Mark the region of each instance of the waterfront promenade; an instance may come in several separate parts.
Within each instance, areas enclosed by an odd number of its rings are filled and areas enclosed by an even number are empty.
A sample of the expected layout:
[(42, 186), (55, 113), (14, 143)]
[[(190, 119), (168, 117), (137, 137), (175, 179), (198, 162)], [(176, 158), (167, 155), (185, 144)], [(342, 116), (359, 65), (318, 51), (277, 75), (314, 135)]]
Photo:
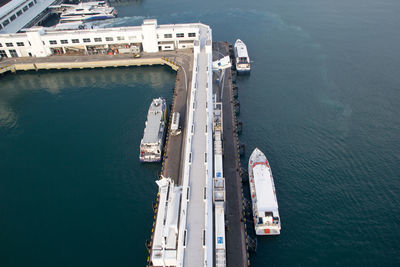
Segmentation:
[[(121, 67), (155, 65), (170, 65), (174, 70), (178, 70), (179, 66), (167, 61), (162, 58), (165, 57), (171, 57), (178, 58), (181, 54), (186, 60), (181, 63), (191, 64), (187, 60), (187, 56), (191, 53), (191, 49), (186, 50), (182, 50), (178, 55), (173, 51), (166, 51), (154, 53), (142, 53), (141, 58), (136, 58), (131, 54), (107, 55), (98, 55), (54, 56), (37, 58), (31, 57), (25, 57), (4, 59), (0, 61), (0, 74), (9, 71), (14, 72), (18, 71), (37, 70), (65, 69), (103, 68), (110, 67)], [(5, 70), (2, 73), (1, 69)]]

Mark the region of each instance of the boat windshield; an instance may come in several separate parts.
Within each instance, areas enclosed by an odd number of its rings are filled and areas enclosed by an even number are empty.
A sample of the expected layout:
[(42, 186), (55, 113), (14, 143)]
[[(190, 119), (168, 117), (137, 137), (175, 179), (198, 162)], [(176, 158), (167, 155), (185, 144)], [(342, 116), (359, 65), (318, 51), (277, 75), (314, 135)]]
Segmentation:
[(239, 57), (238, 59), (238, 63), (241, 64), (247, 64), (248, 62), (246, 57)]

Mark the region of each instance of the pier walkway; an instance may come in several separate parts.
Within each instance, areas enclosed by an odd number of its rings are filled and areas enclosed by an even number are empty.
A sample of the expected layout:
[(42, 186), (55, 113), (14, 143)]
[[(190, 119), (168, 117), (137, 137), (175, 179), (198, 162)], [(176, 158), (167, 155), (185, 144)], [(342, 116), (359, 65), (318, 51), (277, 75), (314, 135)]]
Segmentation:
[(205, 229), (205, 222), (204, 218), (205, 210), (204, 193), (207, 178), (206, 173), (207, 152), (206, 151), (207, 145), (205, 132), (206, 134), (207, 113), (206, 108), (207, 94), (206, 90), (207, 78), (207, 57), (204, 46), (198, 57), (198, 71), (197, 88), (194, 105), (195, 111), (193, 116), (192, 137), (191, 165), (189, 187), (192, 189), (190, 194), (187, 215), (187, 229), (188, 233), (187, 240), (184, 266), (203, 266), (204, 262), (204, 254), (198, 253), (203, 250), (203, 232)]
[(186, 129), (185, 159), (183, 163), (183, 192), (188, 192), (185, 199), (182, 198), (180, 220), (180, 227), (178, 243), (178, 266), (213, 266), (213, 234), (212, 199), (212, 133), (211, 129), (212, 115), (212, 75), (211, 68), (212, 62), (211, 29), (205, 26), (200, 28), (200, 36), (199, 41), (196, 41), (194, 48), (194, 60), (192, 84)]

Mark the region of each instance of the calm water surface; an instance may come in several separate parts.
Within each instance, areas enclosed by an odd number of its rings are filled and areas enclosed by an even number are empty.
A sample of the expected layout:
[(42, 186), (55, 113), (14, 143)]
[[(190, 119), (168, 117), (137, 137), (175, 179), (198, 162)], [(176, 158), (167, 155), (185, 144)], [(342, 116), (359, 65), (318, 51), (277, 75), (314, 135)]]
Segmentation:
[[(144, 18), (157, 18), (160, 23), (204, 22), (212, 27), (214, 40), (231, 41), (240, 38), (246, 42), (253, 64), (252, 75), (239, 80), (240, 119), (245, 123), (241, 140), (246, 146), (245, 163), (253, 148), (257, 146), (265, 152), (270, 161), (274, 175), (282, 222), (282, 235), (272, 238), (259, 238), (257, 254), (252, 259), (252, 266), (323, 266), (327, 265), (400, 266), (400, 116), (400, 34), (400, 2), (393, 0), (373, 1), (369, 0), (327, 1), (310, 0), (288, 1), (168, 1), (116, 2), (120, 17), (106, 24), (111, 26), (140, 25)], [(143, 242), (150, 236), (152, 217), (151, 205), (157, 190), (154, 182), (160, 165), (140, 165), (137, 160), (138, 148), (148, 106), (152, 98), (161, 95), (170, 100), (176, 74), (165, 67), (27, 73), (2, 77), (0, 83), (0, 266), (144, 266), (147, 256)]]

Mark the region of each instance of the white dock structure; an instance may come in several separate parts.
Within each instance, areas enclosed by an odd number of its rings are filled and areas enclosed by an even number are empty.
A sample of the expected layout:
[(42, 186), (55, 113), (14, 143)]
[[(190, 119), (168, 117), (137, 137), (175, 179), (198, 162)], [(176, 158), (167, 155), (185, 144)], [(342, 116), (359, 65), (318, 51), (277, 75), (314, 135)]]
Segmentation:
[(200, 27), (200, 39), (195, 47), (194, 56), (197, 57), (197, 70), (193, 76), (193, 82), (195, 86), (192, 91), (191, 99), (193, 103), (190, 108), (193, 114), (189, 120), (192, 122), (191, 131), (191, 145), (186, 147), (191, 149), (189, 156), (189, 165), (185, 165), (185, 170), (189, 169), (189, 176), (184, 178), (187, 182), (187, 186), (191, 189), (187, 205), (187, 218), (186, 222), (187, 236), (187, 240), (184, 258), (184, 266), (213, 266), (213, 225), (212, 221), (213, 217), (212, 208), (212, 130), (212, 73), (211, 69), (212, 59), (212, 51), (211, 32), (210, 28)]
[(178, 243), (183, 245), (178, 247), (178, 266), (213, 266), (213, 222), (212, 199), (212, 109), (212, 74), (211, 68), (212, 60), (212, 44), (211, 29), (205, 25), (200, 25), (199, 29), (200, 31), (199, 39), (194, 43), (194, 58), (191, 93), (186, 131), (185, 150), (183, 172), (183, 192), (187, 192), (185, 201), (182, 199), (180, 222), (180, 230)]
[[(193, 60), (192, 79), (187, 107), (187, 119), (184, 128), (184, 152), (182, 158), (182, 183), (179, 189), (182, 193), (179, 209), (174, 203), (166, 207), (165, 187), (159, 187), (160, 199), (152, 247), (151, 261), (154, 266), (171, 266), (210, 267), (214, 266), (214, 227), (213, 204), (213, 113), (212, 86), (212, 36), (210, 27), (200, 23), (190, 25), (196, 27), (198, 34), (193, 44)], [(175, 223), (170, 226), (166, 215), (172, 207), (179, 212), (179, 218), (176, 247), (166, 245), (173, 236), (170, 229), (175, 229)], [(169, 229), (167, 234), (162, 235), (163, 229)], [(143, 47), (150, 47), (147, 43), (143, 42)], [(171, 192), (175, 192), (174, 188)]]

